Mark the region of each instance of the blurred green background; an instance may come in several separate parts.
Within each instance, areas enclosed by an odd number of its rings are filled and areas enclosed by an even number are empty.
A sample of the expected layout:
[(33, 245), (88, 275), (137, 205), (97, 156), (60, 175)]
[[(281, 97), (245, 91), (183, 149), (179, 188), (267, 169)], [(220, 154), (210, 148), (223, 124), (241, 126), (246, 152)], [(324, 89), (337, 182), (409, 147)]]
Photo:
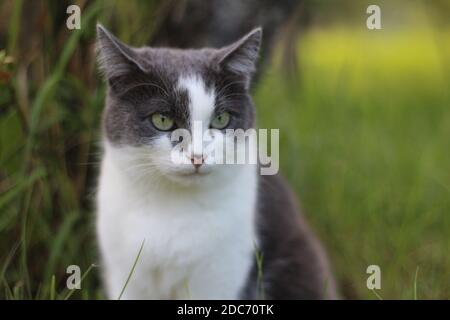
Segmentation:
[[(281, 171), (288, 179), (298, 195), (306, 216), (326, 246), (344, 298), (356, 299), (448, 299), (450, 295), (450, 28), (450, 1), (303, 1), (298, 15), (279, 25), (270, 45), (271, 53), (263, 52), (264, 66), (254, 87), (259, 127), (280, 129)], [(106, 88), (96, 70), (94, 49), (95, 25), (99, 20), (125, 42), (137, 46), (149, 44), (162, 16), (174, 8), (161, 1), (0, 1), (0, 299), (26, 299), (103, 298), (98, 267), (99, 257), (96, 249), (93, 199), (100, 155), (99, 142), (99, 123)], [(78, 264), (84, 274), (81, 290), (71, 292), (65, 289), (67, 265)], [(82, 10), (82, 30), (70, 31), (65, 26), (66, 8), (71, 3), (79, 4)], [(366, 9), (369, 4), (379, 4), (382, 11), (382, 31), (366, 29)], [(366, 288), (366, 268), (374, 263), (382, 270), (382, 288), (375, 293)]]

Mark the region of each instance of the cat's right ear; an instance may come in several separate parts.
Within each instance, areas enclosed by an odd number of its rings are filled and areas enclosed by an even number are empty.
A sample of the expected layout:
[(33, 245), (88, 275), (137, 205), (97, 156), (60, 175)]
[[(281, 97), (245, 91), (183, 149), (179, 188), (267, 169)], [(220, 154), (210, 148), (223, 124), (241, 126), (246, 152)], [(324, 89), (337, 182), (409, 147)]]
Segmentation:
[(251, 77), (255, 70), (255, 66), (261, 44), (262, 36), (262, 31), (261, 27), (258, 27), (234, 43), (219, 50), (216, 56), (218, 59), (218, 64), (222, 70), (226, 71), (243, 78), (247, 86), (249, 85)]
[(96, 49), (100, 68), (109, 84), (113, 85), (114, 80), (126, 75), (129, 75), (138, 72), (145, 72), (143, 68), (140, 64), (136, 53), (132, 48), (126, 45), (119, 40), (100, 24), (97, 24), (97, 34)]

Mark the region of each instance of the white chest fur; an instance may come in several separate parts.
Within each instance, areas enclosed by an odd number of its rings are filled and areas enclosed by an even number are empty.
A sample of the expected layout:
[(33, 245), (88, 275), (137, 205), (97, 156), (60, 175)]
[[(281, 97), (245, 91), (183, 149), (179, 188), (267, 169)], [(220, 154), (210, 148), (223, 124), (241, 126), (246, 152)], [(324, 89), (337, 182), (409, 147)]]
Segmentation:
[(97, 199), (98, 210), (97, 221), (97, 229), (108, 296), (114, 300), (118, 297), (132, 268), (141, 244), (145, 240), (143, 250), (122, 298), (133, 299), (236, 299), (245, 283), (254, 258), (254, 245), (255, 241), (254, 218), (257, 188), (257, 172), (254, 166), (236, 167), (236, 175), (225, 183), (218, 181), (215, 187), (187, 189), (175, 191), (157, 187), (139, 191), (106, 152), (103, 160)]

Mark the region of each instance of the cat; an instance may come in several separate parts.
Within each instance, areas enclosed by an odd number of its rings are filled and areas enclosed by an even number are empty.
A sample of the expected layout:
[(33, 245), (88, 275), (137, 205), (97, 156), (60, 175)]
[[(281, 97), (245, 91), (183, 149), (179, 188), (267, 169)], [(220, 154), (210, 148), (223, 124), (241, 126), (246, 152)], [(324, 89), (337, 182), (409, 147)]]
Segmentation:
[(258, 28), (228, 46), (218, 49), (134, 48), (124, 44), (102, 26), (97, 25), (97, 48), (99, 63), (108, 87), (102, 121), (103, 151), (97, 196), (97, 233), (102, 262), (103, 275), (108, 298), (139, 299), (337, 299), (335, 284), (323, 249), (303, 220), (291, 191), (279, 175), (259, 175), (258, 165), (244, 164), (208, 164), (205, 160), (208, 154), (196, 154), (192, 148), (183, 149), (178, 152), (190, 162), (175, 165), (170, 156), (175, 143), (169, 136), (177, 127), (190, 131), (194, 121), (201, 121), (205, 128), (214, 127), (221, 137), (226, 129), (247, 129), (255, 127), (255, 110), (249, 90), (262, 39), (262, 30)]

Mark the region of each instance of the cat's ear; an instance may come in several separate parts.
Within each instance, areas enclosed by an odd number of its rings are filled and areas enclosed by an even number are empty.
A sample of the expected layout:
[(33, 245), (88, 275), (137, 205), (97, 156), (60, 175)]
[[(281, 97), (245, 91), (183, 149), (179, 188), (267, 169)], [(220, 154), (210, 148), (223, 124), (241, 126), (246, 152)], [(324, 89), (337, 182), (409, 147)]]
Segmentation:
[(258, 27), (234, 43), (219, 50), (218, 55), (218, 61), (220, 68), (235, 74), (243, 76), (249, 79), (255, 70), (255, 66), (261, 44), (262, 36), (262, 28)]
[(99, 65), (106, 78), (110, 84), (116, 79), (122, 76), (138, 72), (145, 72), (143, 68), (138, 61), (137, 53), (130, 47), (126, 45), (119, 40), (101, 25), (97, 23), (97, 39), (96, 46)]

